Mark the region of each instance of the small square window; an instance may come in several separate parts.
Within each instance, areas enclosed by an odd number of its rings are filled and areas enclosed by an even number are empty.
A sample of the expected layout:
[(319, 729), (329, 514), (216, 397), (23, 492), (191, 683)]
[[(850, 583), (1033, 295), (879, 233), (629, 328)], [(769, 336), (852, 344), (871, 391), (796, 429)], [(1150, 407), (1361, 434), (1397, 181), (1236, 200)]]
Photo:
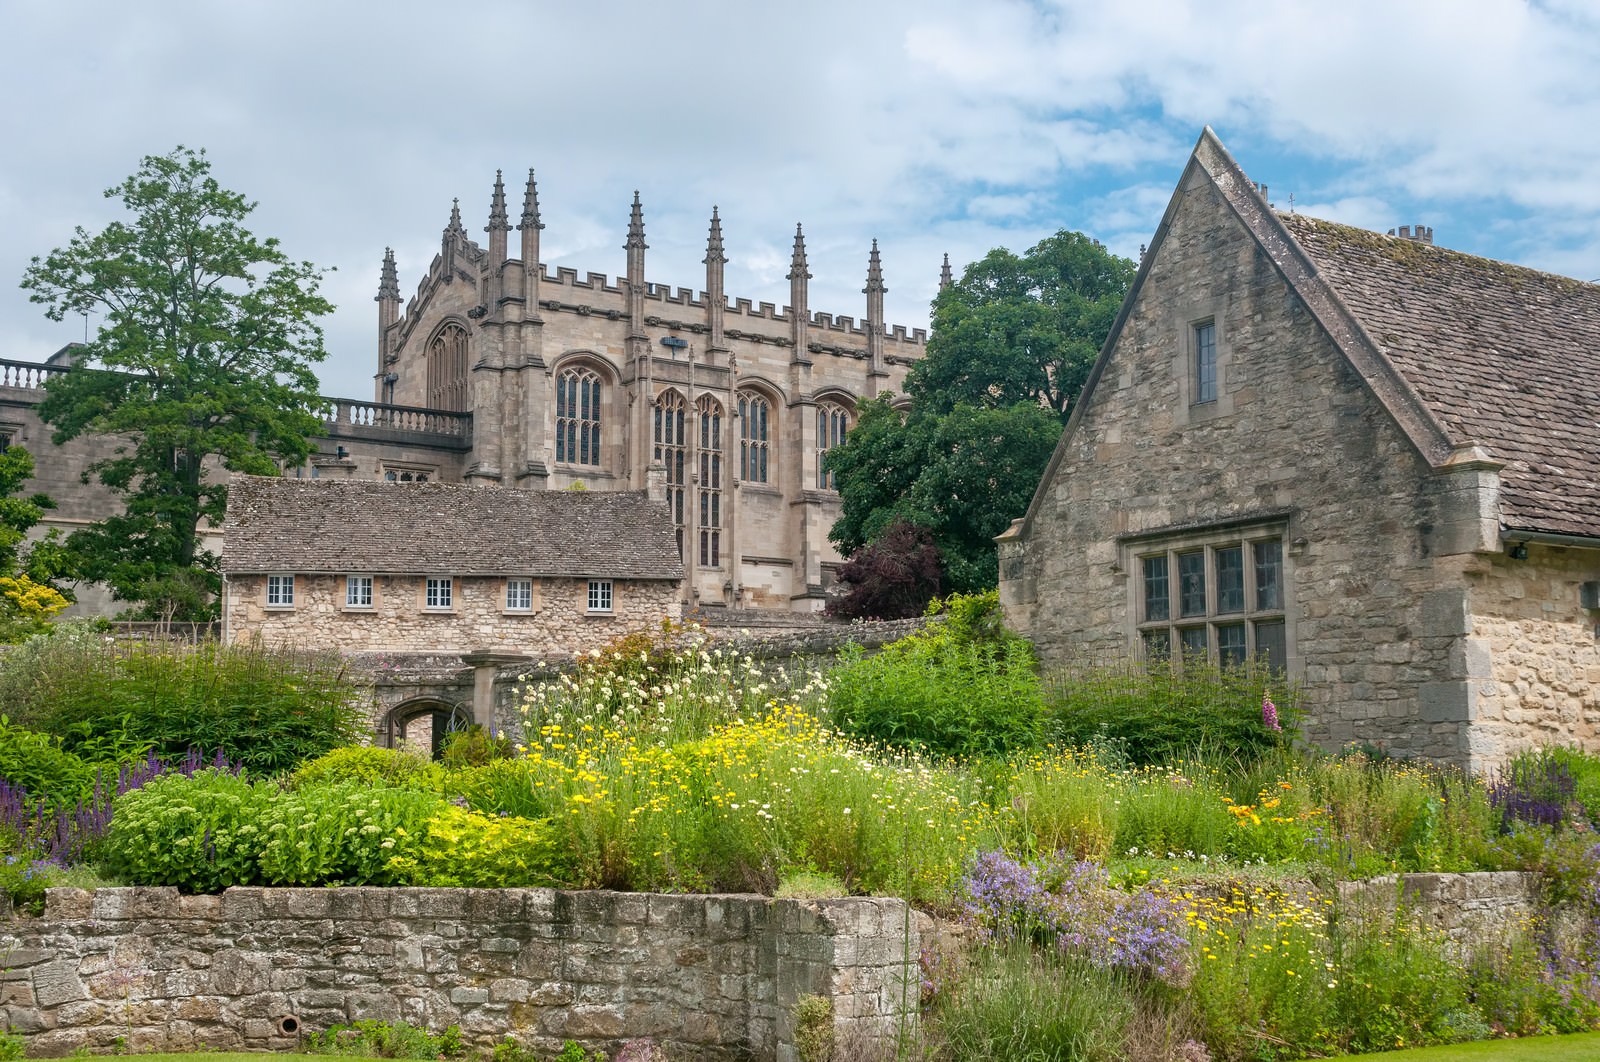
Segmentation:
[(369, 576), (348, 575), (346, 582), (346, 607), (354, 609), (364, 609), (373, 607), (373, 578)]
[(292, 608), (294, 604), (294, 575), (269, 575), (267, 579), (266, 596), (266, 606), (273, 608)]
[(509, 578), (506, 583), (506, 599), (505, 608), (509, 611), (532, 611), (532, 578)]
[(613, 583), (609, 580), (591, 580), (588, 584), (588, 606), (587, 611), (591, 613), (610, 613), (613, 609)]
[(453, 608), (453, 578), (446, 576), (441, 577), (428, 577), (426, 581), (425, 600), (426, 609), (447, 610)]

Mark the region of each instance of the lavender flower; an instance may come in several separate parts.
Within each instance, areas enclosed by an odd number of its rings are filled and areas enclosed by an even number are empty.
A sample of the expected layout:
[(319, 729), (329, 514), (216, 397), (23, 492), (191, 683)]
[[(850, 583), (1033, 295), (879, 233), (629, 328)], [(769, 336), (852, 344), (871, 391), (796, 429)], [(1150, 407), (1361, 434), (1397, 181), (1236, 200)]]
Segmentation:
[(1171, 979), (1181, 975), (1188, 942), (1181, 904), (1148, 890), (1128, 894), (1114, 887), (1105, 868), (1095, 863), (1073, 861), (1058, 855), (1023, 864), (998, 851), (981, 854), (964, 880), (962, 910), (987, 939), (1022, 939), (1047, 944), (1067, 953), (1080, 956), (1099, 968), (1140, 972)]

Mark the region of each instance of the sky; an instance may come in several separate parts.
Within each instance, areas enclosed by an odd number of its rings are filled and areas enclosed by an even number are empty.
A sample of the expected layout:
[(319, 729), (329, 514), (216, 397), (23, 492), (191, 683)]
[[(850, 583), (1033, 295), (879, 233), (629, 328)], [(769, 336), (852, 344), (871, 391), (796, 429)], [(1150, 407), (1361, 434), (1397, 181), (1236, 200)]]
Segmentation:
[(324, 394), (370, 399), (376, 360), (376, 284), (385, 247), (394, 247), (407, 299), (428, 267), (456, 197), (470, 235), (481, 243), (496, 169), (505, 170), (515, 216), (528, 168), (538, 170), (545, 263), (613, 275), (624, 272), (623, 243), (633, 191), (643, 197), (649, 281), (701, 289), (708, 217), (715, 204), (724, 224), (729, 295), (786, 304), (794, 224), (805, 224), (813, 310), (862, 317), (869, 242), (882, 248), (888, 322), (925, 327), (943, 253), (959, 269), (998, 245), (1020, 252), (1060, 228), (1082, 230), (1129, 258), (1150, 240), (1200, 130), (1208, 124), (1278, 207), (1378, 230), (1426, 223), (1440, 245), (1590, 280), (1600, 275), (1600, 5), (1587, 0), (826, 0), (786, 3), (489, 0), (451, 5), (407, 0), (0, 0), (0, 93), (7, 101), (0, 124), (0, 358), (38, 361), (84, 333), (83, 319), (51, 323), (17, 286), (30, 260), (122, 215), (103, 191), (178, 144), (205, 149), (219, 182), (259, 203), (247, 224), (297, 258), (328, 268)]

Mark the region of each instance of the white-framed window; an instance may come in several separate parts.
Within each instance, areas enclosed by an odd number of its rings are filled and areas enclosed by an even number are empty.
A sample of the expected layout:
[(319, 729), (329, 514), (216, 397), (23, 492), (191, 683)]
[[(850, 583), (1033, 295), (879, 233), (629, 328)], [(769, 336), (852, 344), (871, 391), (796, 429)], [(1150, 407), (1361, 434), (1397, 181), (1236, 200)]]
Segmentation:
[(531, 611), (533, 607), (533, 580), (529, 578), (508, 578), (506, 582), (506, 589), (505, 608), (509, 611)]
[(827, 452), (845, 441), (850, 425), (850, 414), (843, 406), (832, 402), (821, 402), (816, 406), (817, 420), (817, 441), (816, 452), (818, 475), (817, 485), (819, 489), (836, 490), (836, 479), (834, 474), (824, 470), (823, 463)]
[(1280, 671), (1287, 668), (1288, 644), (1283, 529), (1254, 528), (1210, 534), (1190, 534), (1164, 542), (1139, 543), (1135, 548), (1134, 576), (1138, 598), (1137, 634), (1147, 659), (1201, 658), (1225, 667), (1241, 665), (1252, 659)]
[(611, 613), (613, 609), (613, 582), (609, 580), (589, 580), (588, 585), (588, 595), (587, 612), (592, 613)]
[(373, 585), (373, 577), (369, 575), (346, 575), (346, 592), (345, 607), (352, 609), (372, 609), (374, 602)]
[(266, 605), (270, 608), (293, 608), (295, 603), (294, 598), (294, 589), (295, 577), (291, 574), (271, 574), (267, 576), (266, 593)]
[(426, 578), (424, 603), (426, 609), (437, 610), (449, 610), (453, 608), (453, 576), (431, 576)]
[(769, 483), (769, 469), (771, 406), (767, 398), (752, 392), (741, 392), (738, 401), (740, 421), (740, 479), (745, 482)]
[(1217, 401), (1218, 370), (1215, 320), (1209, 320), (1193, 325), (1193, 405)]
[(398, 466), (385, 463), (383, 467), (383, 478), (386, 482), (405, 483), (427, 483), (436, 479), (436, 470), (431, 468), (416, 466)]
[(602, 384), (600, 376), (591, 369), (575, 368), (562, 371), (556, 381), (556, 462), (599, 467), (602, 463), (601, 450), (602, 421), (601, 416)]

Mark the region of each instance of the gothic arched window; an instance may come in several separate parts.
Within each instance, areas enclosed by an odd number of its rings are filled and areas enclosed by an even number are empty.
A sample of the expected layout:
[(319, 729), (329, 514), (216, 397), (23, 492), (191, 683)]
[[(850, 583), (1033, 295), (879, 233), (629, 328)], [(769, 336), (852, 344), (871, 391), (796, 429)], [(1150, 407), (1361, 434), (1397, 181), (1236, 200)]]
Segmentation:
[(700, 565), (714, 567), (720, 566), (720, 540), (722, 492), (722, 432), (723, 408), (711, 395), (704, 395), (696, 402), (698, 427), (698, 466), (697, 499)]
[(462, 326), (452, 322), (444, 326), (428, 344), (426, 359), (427, 383), (427, 404), (431, 408), (462, 412), (468, 409), (468, 334)]
[(850, 412), (841, 405), (825, 401), (817, 404), (817, 441), (816, 452), (818, 472), (818, 488), (828, 490), (836, 489), (835, 475), (823, 469), (823, 459), (829, 451), (845, 441), (850, 425)]
[(656, 401), (654, 411), (654, 459), (663, 463), (666, 469), (668, 499), (678, 531), (680, 552), (682, 548), (682, 529), (684, 524), (687, 440), (685, 432), (685, 400), (678, 392), (669, 390), (662, 393)]
[(740, 449), (739, 472), (740, 479), (747, 482), (769, 483), (769, 435), (771, 420), (771, 407), (767, 398), (752, 392), (741, 392), (738, 402), (740, 420)]
[(597, 466), (601, 465), (601, 378), (595, 371), (585, 368), (572, 368), (559, 373), (556, 383), (556, 462)]

